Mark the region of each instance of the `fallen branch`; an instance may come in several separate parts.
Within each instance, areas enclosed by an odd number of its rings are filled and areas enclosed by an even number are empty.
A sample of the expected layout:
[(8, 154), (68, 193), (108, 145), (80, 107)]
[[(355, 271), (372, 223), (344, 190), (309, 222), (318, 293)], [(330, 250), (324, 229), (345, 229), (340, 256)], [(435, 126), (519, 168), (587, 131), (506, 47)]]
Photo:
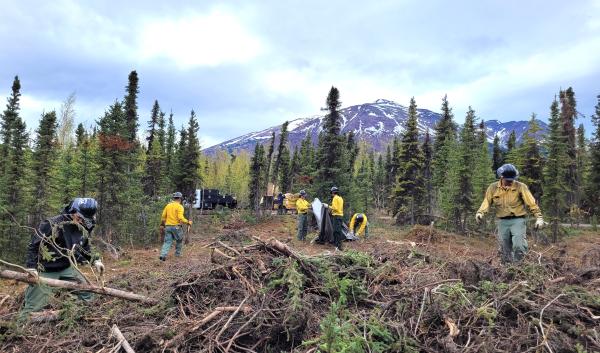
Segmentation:
[(159, 300), (134, 293), (107, 287), (101, 287), (93, 285), (47, 278), (39, 276), (35, 277), (29, 274), (22, 273), (9, 270), (0, 270), (0, 278), (10, 279), (31, 284), (43, 284), (52, 287), (62, 288), (83, 291), (91, 292), (99, 294), (111, 296), (133, 301), (138, 301), (149, 304), (157, 304)]
[(113, 334), (119, 341), (119, 343), (126, 353), (136, 353), (125, 338), (121, 331), (119, 329), (117, 325), (116, 324), (112, 326), (111, 330), (111, 334)]
[(216, 254), (230, 260), (236, 259), (235, 258), (228, 255), (216, 248), (212, 248), (211, 255), (211, 262), (214, 262), (214, 255)]
[(543, 342), (546, 346), (549, 352), (553, 353), (553, 351), (548, 343), (546, 334), (545, 333), (543, 325), (543, 316), (544, 310), (550, 306), (550, 305), (561, 297), (565, 295), (566, 294), (560, 294), (557, 296), (544, 306), (540, 312), (539, 323), (540, 328), (541, 330)]
[(30, 322), (35, 323), (47, 322), (58, 321), (60, 318), (60, 311), (58, 310), (46, 310), (48, 311), (38, 312), (34, 312), (30, 314), (30, 319), (29, 317)]
[[(185, 338), (184, 337), (197, 330), (210, 321), (219, 315), (224, 312), (237, 312), (240, 308), (240, 306), (234, 307), (228, 306), (230, 307), (216, 307), (211, 313), (206, 316), (195, 325), (191, 328), (180, 333), (165, 343), (163, 351), (176, 345)], [(241, 309), (245, 312), (249, 312), (252, 307), (246, 306)]]
[(254, 236), (252, 238), (265, 245), (268, 245), (289, 257), (299, 261), (303, 261), (298, 254), (295, 253), (290, 247), (283, 243), (273, 238), (269, 239), (269, 241), (267, 242), (258, 237)]
[(228, 250), (232, 252), (238, 256), (242, 255), (241, 254), (239, 251), (231, 247), (220, 241), (217, 241), (217, 244)]
[(2, 306), (6, 300), (10, 298), (10, 295), (7, 294), (7, 296), (6, 294), (2, 300), (0, 300), (0, 307), (2, 307)]

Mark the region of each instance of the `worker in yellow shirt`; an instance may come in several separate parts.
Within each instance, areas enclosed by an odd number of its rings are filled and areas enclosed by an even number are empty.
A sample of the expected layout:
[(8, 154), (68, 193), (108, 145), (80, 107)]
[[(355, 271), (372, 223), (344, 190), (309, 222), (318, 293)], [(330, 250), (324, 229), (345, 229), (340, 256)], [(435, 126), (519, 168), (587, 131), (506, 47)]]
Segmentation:
[(352, 231), (352, 235), (359, 236), (364, 233), (366, 239), (367, 237), (368, 239), (368, 222), (367, 217), (365, 214), (361, 213), (355, 213), (351, 219), (349, 226), (349, 229), (351, 233)]
[(186, 224), (191, 225), (193, 221), (188, 221), (184, 216), (184, 208), (182, 204), (182, 196), (181, 192), (175, 192), (173, 195), (173, 201), (166, 205), (162, 212), (161, 223), (161, 228), (164, 227), (165, 231), (164, 241), (160, 255), (160, 260), (164, 262), (174, 240), (176, 243), (175, 256), (179, 257), (182, 255), (183, 239), (183, 231), (181, 225)]
[(539, 229), (545, 225), (540, 209), (526, 184), (516, 181), (519, 175), (518, 171), (514, 165), (510, 164), (506, 164), (497, 169), (497, 174), (501, 181), (492, 183), (488, 188), (483, 201), (476, 215), (476, 221), (480, 222), (491, 206), (496, 206), (496, 216), (498, 219), (498, 239), (501, 245), (503, 263), (518, 262), (522, 260), (528, 249), (528, 245), (526, 239), (526, 227), (527, 207), (536, 219), (534, 229)]
[(342, 230), (343, 224), (343, 212), (344, 202), (341, 196), (339, 196), (339, 189), (335, 186), (331, 188), (331, 193), (333, 197), (330, 208), (330, 212), (333, 218), (334, 242), (337, 250), (342, 250), (342, 243), (345, 238)]
[(298, 240), (304, 241), (306, 237), (308, 228), (308, 211), (311, 207), (310, 203), (306, 199), (306, 195), (307, 195), (305, 190), (301, 190), (299, 193), (299, 197), (296, 203), (296, 207), (298, 214)]

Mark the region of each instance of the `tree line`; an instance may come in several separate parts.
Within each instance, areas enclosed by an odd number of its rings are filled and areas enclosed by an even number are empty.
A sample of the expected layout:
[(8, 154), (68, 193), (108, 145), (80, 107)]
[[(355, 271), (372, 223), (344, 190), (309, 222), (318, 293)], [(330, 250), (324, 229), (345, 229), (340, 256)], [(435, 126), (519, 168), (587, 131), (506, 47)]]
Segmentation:
[(473, 216), (480, 204), (488, 186), (496, 180), (495, 171), (504, 163), (513, 163), (521, 172), (521, 181), (527, 184), (550, 222), (554, 239), (558, 236), (561, 222), (574, 222), (589, 221), (595, 224), (600, 200), (600, 95), (592, 119), (595, 130), (591, 139), (586, 139), (583, 124), (575, 125), (578, 115), (574, 90), (570, 88), (560, 91), (550, 105), (548, 132), (542, 133), (536, 114), (532, 114), (526, 131), (518, 144), (515, 130), (510, 132), (506, 147), (500, 145), (500, 137), (496, 135), (490, 147), (487, 137), (485, 123), (470, 106), (461, 127), (457, 124), (447, 97), (442, 98), (441, 117), (432, 132), (419, 133), (417, 105), (413, 97), (410, 102), (405, 130), (394, 138), (384, 153), (377, 153), (365, 142), (357, 141), (353, 133), (341, 134), (340, 95), (338, 88), (332, 87), (326, 99), (326, 115), (317, 141), (312, 141), (310, 130), (301, 144), (290, 153), (288, 141), (287, 122), (283, 124), (278, 139), (274, 132), (268, 145), (257, 144), (250, 163), (249, 202), (256, 210), (260, 210), (260, 200), (270, 182), (276, 184), (279, 190), (296, 192), (303, 189), (322, 200), (329, 200), (328, 190), (332, 186), (338, 186), (347, 201), (348, 213), (375, 210), (386, 210), (401, 225), (434, 222), (461, 233), (477, 232), (492, 225), (491, 219), (482, 225), (475, 224)]
[(75, 125), (75, 95), (69, 96), (58, 111), (41, 112), (39, 125), (31, 136), (20, 114), (21, 84), (18, 76), (14, 79), (5, 109), (0, 115), (0, 257), (19, 260), (38, 221), (59, 211), (74, 197), (95, 197), (99, 203), (97, 235), (104, 241), (114, 244), (149, 243), (156, 240), (156, 225), (159, 213), (173, 191), (181, 191), (191, 202), (195, 188), (217, 188), (238, 198), (239, 203), (259, 211), (261, 199), (271, 183), (284, 192), (304, 190), (328, 203), (330, 186), (338, 186), (346, 201), (347, 214), (386, 210), (400, 224), (428, 223), (434, 221), (456, 231), (472, 232), (478, 229), (472, 217), (488, 185), (495, 180), (494, 170), (504, 163), (515, 163), (551, 223), (553, 232), (558, 235), (560, 222), (584, 219), (595, 222), (600, 197), (600, 95), (592, 121), (595, 129), (590, 140), (586, 140), (583, 125), (574, 126), (578, 116), (574, 91), (570, 88), (560, 91), (550, 106), (548, 131), (543, 137), (534, 114), (519, 145), (513, 130), (504, 149), (497, 135), (490, 148), (485, 131), (485, 122), (477, 118), (475, 111), (469, 107), (463, 126), (458, 126), (447, 98), (442, 98), (441, 117), (433, 131), (419, 132), (417, 105), (413, 97), (410, 102), (405, 130), (394, 139), (383, 153), (378, 153), (351, 133), (341, 134), (340, 91), (333, 86), (327, 95), (324, 124), (315, 142), (309, 133), (297, 148), (291, 148), (288, 137), (288, 122), (284, 123), (278, 136), (274, 132), (267, 145), (257, 144), (252, 155), (243, 151), (220, 151), (209, 157), (200, 151), (198, 118), (192, 109), (184, 127), (176, 128), (172, 111), (167, 114), (156, 99), (145, 126), (140, 127), (138, 108), (139, 80), (137, 73), (132, 70), (122, 98), (116, 99), (91, 126)]
[(0, 257), (20, 261), (35, 226), (43, 219), (58, 212), (74, 197), (95, 197), (99, 203), (97, 233), (103, 241), (115, 244), (148, 243), (156, 240), (156, 226), (160, 219), (159, 213), (175, 189), (190, 197), (202, 181), (201, 154), (198, 136), (199, 126), (195, 111), (191, 111), (186, 126), (175, 127), (172, 113), (167, 115), (155, 100), (147, 126), (140, 128), (138, 108), (139, 80), (136, 72), (132, 71), (129, 75), (124, 97), (114, 101), (90, 128), (80, 124), (75, 128), (75, 96), (71, 95), (58, 111), (41, 112), (39, 124), (33, 136), (29, 136), (25, 123), (20, 115), (21, 85), (19, 78), (15, 76), (6, 106), (0, 117)]

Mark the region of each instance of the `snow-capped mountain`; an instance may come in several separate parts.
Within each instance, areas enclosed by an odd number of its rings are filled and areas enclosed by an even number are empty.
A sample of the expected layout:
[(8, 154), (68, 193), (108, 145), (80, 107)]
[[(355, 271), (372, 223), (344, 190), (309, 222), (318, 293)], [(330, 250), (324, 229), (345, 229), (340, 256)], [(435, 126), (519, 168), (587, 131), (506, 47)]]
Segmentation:
[[(358, 140), (362, 140), (372, 145), (375, 151), (383, 151), (395, 136), (404, 132), (408, 114), (408, 108), (392, 101), (380, 99), (372, 103), (367, 103), (348, 107), (340, 110), (342, 118), (342, 134), (353, 130)], [(237, 150), (246, 150), (252, 152), (257, 143), (267, 143), (271, 137), (273, 131), (278, 135), (282, 126), (278, 125), (264, 130), (247, 134), (204, 149), (205, 153), (210, 155), (219, 150), (226, 150), (230, 152)], [(293, 149), (309, 134), (315, 143), (322, 126), (324, 115), (296, 119), (290, 121), (288, 127), (290, 144)], [(496, 120), (485, 121), (489, 143), (493, 141), (495, 135), (498, 134), (502, 144), (506, 144), (511, 131), (515, 132), (519, 142), (528, 125), (528, 121), (520, 121), (500, 122)], [(434, 136), (434, 127), (441, 117), (441, 114), (425, 109), (418, 109), (418, 128), (422, 135), (429, 129), (430, 133)], [(541, 128), (540, 133), (544, 133), (548, 127), (543, 121), (538, 121)]]

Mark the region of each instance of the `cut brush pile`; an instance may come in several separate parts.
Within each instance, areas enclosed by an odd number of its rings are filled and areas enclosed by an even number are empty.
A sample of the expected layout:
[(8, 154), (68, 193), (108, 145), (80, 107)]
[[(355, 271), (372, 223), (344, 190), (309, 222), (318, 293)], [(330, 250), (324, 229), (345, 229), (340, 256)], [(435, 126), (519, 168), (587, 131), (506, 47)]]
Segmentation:
[[(211, 244), (211, 264), (203, 266), (174, 267), (167, 277), (149, 279), (143, 274), (131, 274), (113, 282), (112, 286), (150, 294), (156, 298), (164, 298), (159, 304), (151, 306), (104, 297), (97, 299), (94, 305), (83, 305), (67, 299), (54, 307), (60, 311), (59, 321), (39, 323), (20, 328), (8, 323), (0, 328), (0, 352), (114, 352), (122, 340), (109, 336), (115, 323), (135, 352), (474, 352), (512, 351), (517, 352), (600, 352), (600, 267), (570, 267), (563, 262), (561, 250), (540, 254), (532, 253), (523, 264), (505, 268), (471, 260), (464, 263), (449, 262), (414, 247), (386, 244), (385, 249), (374, 255), (352, 251), (315, 256), (302, 256), (278, 240), (253, 238), (254, 242), (246, 246), (218, 241)], [(13, 302), (11, 310), (16, 312), (19, 303)]]

